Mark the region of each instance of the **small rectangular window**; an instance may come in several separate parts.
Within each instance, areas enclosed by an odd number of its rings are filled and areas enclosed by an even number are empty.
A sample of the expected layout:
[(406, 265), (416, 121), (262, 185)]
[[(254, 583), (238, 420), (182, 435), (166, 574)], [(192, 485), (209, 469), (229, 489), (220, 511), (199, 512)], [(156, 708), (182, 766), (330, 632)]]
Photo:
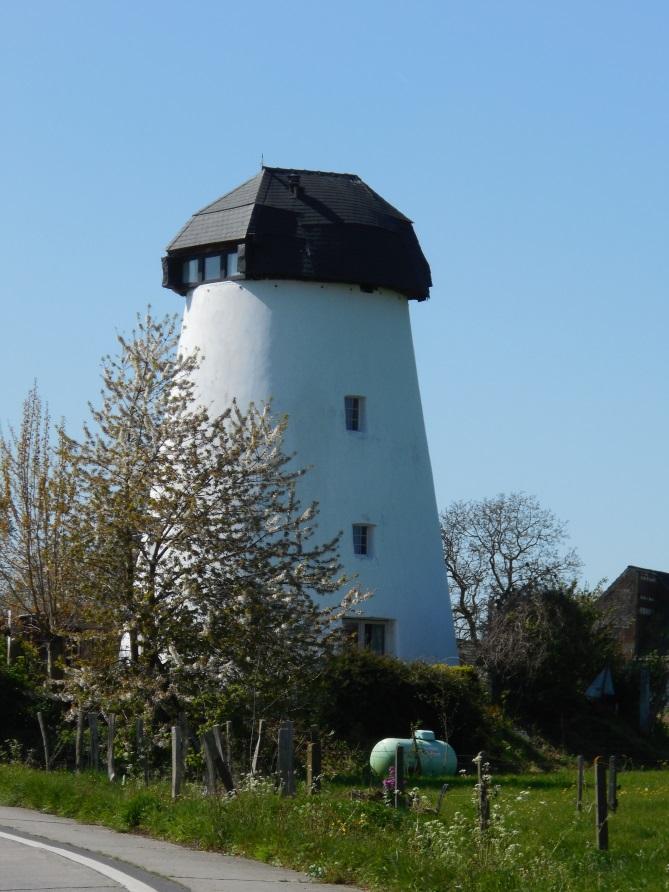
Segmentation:
[(204, 281), (220, 280), (224, 274), (224, 269), (222, 273), (221, 255), (212, 255), (204, 258)]
[(192, 258), (185, 261), (183, 265), (183, 282), (186, 284), (193, 284), (200, 281), (200, 269), (199, 258)]
[(369, 650), (380, 655), (391, 653), (393, 648), (392, 621), (379, 619), (367, 619), (363, 617), (359, 619), (345, 618), (342, 622), (344, 641), (344, 645), (350, 647)]
[(359, 431), (363, 430), (364, 418), (363, 419), (364, 402), (364, 398), (359, 396), (345, 396), (345, 406), (346, 428), (349, 431)]
[(382, 656), (385, 652), (385, 624), (377, 622), (375, 623), (364, 623), (364, 648)]
[(237, 275), (238, 271), (238, 255), (237, 251), (234, 251), (227, 254), (227, 277)]
[(369, 525), (361, 524), (354, 524), (352, 528), (353, 534), (353, 538), (354, 554), (362, 556), (366, 556), (370, 555), (371, 538)]

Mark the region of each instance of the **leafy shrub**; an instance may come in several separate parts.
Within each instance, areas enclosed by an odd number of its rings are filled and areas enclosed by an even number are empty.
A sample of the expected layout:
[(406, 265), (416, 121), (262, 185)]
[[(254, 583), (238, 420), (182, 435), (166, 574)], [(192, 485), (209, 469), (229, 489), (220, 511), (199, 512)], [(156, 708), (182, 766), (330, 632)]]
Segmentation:
[(333, 731), (336, 738), (366, 749), (382, 738), (409, 735), (412, 727), (422, 727), (434, 730), (438, 737), (448, 740), (458, 751), (471, 752), (481, 748), (489, 730), (486, 697), (473, 667), (452, 667), (441, 664), (405, 663), (391, 657), (376, 655), (368, 651), (349, 650), (330, 658), (313, 691), (314, 719), (321, 729)]
[[(40, 681), (33, 670), (32, 661), (29, 656), (19, 656), (11, 666), (0, 665), (0, 713), (3, 717), (2, 737), (14, 743), (12, 759), (15, 762), (18, 752), (16, 745), (17, 741), (24, 753), (30, 749), (42, 746), (36, 715), (39, 709), (48, 714), (54, 710), (54, 704), (45, 699)], [(59, 707), (55, 704), (55, 710), (59, 712)]]

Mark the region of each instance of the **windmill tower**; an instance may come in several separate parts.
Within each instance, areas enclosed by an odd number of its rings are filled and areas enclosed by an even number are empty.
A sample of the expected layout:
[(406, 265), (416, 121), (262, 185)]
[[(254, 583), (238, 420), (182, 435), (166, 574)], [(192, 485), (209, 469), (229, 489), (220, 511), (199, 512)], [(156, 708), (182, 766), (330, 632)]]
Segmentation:
[(186, 297), (181, 350), (199, 348), (204, 357), (196, 381), (199, 397), (212, 411), (222, 412), (235, 397), (242, 410), (252, 401), (259, 405), (271, 398), (274, 412), (289, 415), (286, 445), (300, 466), (313, 468), (299, 482), (302, 503), (319, 502), (319, 530), (324, 540), (342, 531), (340, 554), (345, 573), (357, 575), (359, 587), (375, 593), (362, 607), (364, 614), (344, 621), (361, 646), (403, 658), (458, 662), (440, 539), (439, 524), (416, 371), (409, 315), (409, 300), (425, 301), (431, 284), (430, 271), (409, 220), (354, 175), (263, 167), (256, 176), (195, 214), (172, 241), (163, 260), (163, 285)]

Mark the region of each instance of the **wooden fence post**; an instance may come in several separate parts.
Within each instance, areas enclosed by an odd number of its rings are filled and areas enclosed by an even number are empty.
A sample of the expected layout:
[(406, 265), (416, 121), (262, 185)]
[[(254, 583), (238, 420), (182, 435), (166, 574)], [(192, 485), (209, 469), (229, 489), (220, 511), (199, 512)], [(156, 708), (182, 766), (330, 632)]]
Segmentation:
[(226, 747), (225, 756), (225, 760), (232, 773), (232, 722), (228, 720), (225, 723), (225, 741)]
[(448, 791), (449, 785), (447, 784), (443, 784), (440, 791), (437, 803), (435, 810), (436, 814), (439, 815), (441, 810), (443, 801), (447, 791)]
[(477, 769), (478, 781), (477, 785), (478, 801), (479, 825), (481, 832), (485, 832), (489, 828), (490, 815), (489, 782), (484, 770), (485, 760), (485, 754), (482, 750), (474, 760), (477, 765)]
[(311, 736), (312, 738), (307, 747), (307, 769), (306, 773), (307, 793), (310, 795), (320, 793), (321, 789), (322, 759), (321, 742), (317, 734), (312, 729)]
[(251, 774), (255, 775), (257, 771), (257, 765), (259, 754), (261, 742), (262, 732), (264, 723), (264, 719), (261, 718), (258, 723), (258, 734), (256, 744), (253, 755), (252, 759), (251, 768)]
[(616, 811), (618, 803), (617, 796), (617, 768), (616, 755), (611, 755), (609, 761), (608, 795), (608, 810), (614, 812)]
[(607, 807), (606, 784), (606, 766), (599, 756), (595, 760), (595, 785), (596, 807), (595, 811), (596, 821), (596, 837), (598, 850), (603, 851), (608, 850), (608, 830)]
[(171, 728), (172, 778), (172, 782), (171, 791), (173, 799), (177, 798), (181, 790), (183, 775), (183, 755), (182, 732), (180, 725), (176, 725)]
[(92, 713), (88, 713), (88, 720), (90, 739), (90, 747), (89, 751), (90, 765), (91, 770), (97, 772), (99, 769), (99, 752), (98, 729), (97, 716)]
[(219, 770), (222, 782), (227, 792), (231, 792), (235, 789), (231, 766), (226, 760), (226, 755), (229, 750), (224, 750), (220, 726), (215, 726), (211, 729), (216, 752), (219, 758)]
[(405, 762), (404, 758), (405, 754), (402, 745), (397, 745), (395, 752), (394, 771), (394, 806), (397, 810), (402, 804), (402, 794), (404, 790), (405, 782)]
[(76, 773), (80, 773), (82, 768), (83, 754), (84, 711), (79, 707), (77, 714), (77, 720), (75, 738), (75, 769)]
[(41, 711), (37, 711), (37, 718), (42, 738), (45, 764), (45, 770), (49, 771), (50, 767), (50, 763), (48, 743), (46, 728), (43, 715)]
[(280, 726), (278, 736), (278, 769), (280, 788), (281, 796), (293, 796), (295, 792), (294, 763), (294, 729), (292, 721), (283, 721)]
[(578, 811), (582, 811), (582, 804), (584, 784), (584, 757), (580, 754), (577, 758), (577, 780), (576, 803), (576, 807)]
[(107, 772), (109, 781), (113, 782), (115, 778), (114, 749), (115, 727), (115, 721), (116, 717), (114, 713), (109, 713), (107, 717)]
[(216, 746), (213, 733), (210, 729), (204, 733), (200, 739), (205, 761), (206, 779), (206, 787), (208, 795), (215, 795), (217, 790), (216, 775)]

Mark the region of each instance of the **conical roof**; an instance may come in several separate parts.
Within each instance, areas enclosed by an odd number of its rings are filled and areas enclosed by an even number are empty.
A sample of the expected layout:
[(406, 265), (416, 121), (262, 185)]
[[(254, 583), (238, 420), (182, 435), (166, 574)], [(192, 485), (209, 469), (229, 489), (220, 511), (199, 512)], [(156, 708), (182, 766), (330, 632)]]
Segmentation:
[(239, 270), (248, 279), (272, 278), (354, 283), (366, 288), (387, 287), (418, 300), (429, 297), (430, 271), (409, 219), (385, 200), (354, 174), (263, 167), (257, 175), (194, 214), (166, 248), (164, 285), (182, 293), (188, 289), (179, 281), (183, 259), (224, 246), (242, 245)]

